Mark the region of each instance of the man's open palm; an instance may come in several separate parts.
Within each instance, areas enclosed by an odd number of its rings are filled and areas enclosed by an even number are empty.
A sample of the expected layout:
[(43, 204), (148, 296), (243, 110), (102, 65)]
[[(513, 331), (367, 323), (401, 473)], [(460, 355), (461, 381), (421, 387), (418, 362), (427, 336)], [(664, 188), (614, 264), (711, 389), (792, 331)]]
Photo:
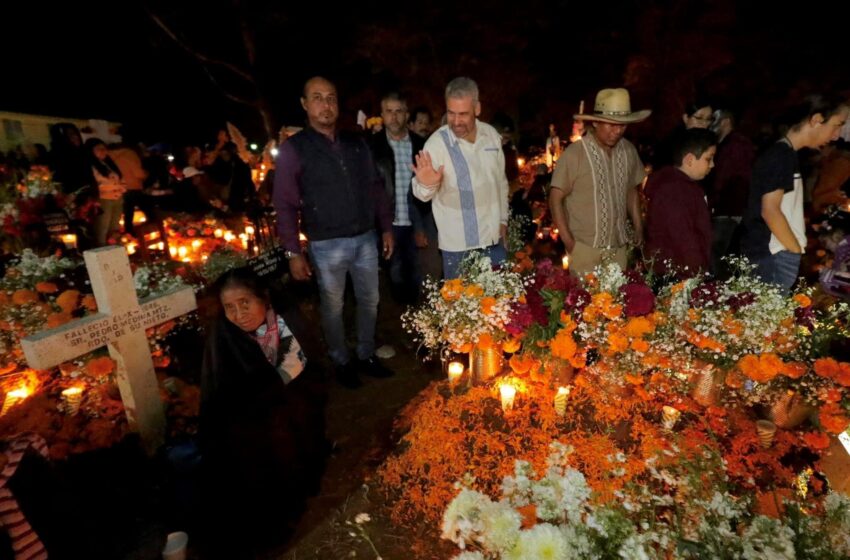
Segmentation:
[(415, 165), (411, 165), (411, 169), (415, 174), (418, 182), (422, 185), (428, 187), (437, 187), (441, 183), (443, 175), (443, 166), (441, 165), (439, 169), (435, 169), (429, 153), (423, 150), (415, 156)]

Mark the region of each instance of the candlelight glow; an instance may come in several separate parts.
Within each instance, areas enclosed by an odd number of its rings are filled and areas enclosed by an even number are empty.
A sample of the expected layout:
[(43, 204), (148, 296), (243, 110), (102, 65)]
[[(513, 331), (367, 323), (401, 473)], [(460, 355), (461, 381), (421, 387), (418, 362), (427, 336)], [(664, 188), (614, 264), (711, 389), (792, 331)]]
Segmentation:
[(137, 245), (133, 242), (131, 242), (126, 245), (126, 249), (129, 255), (131, 255), (135, 254)]
[(202, 246), (202, 241), (198, 239), (194, 239), (196, 240), (193, 240), (191, 245), (193, 250), (196, 251)]
[(245, 229), (245, 234), (249, 235), (250, 236), (255, 234), (255, 229), (251, 226), (247, 226)]
[(188, 249), (184, 246), (182, 246), (178, 248), (177, 253), (180, 259), (185, 259), (188, 253)]
[(232, 232), (228, 230), (224, 234), (224, 240), (229, 243), (229, 242), (233, 241), (236, 237)]
[(76, 234), (70, 233), (69, 234), (65, 234), (60, 237), (66, 248), (72, 249), (77, 247), (77, 238)]
[(224, 232), (223, 230), (219, 228), (214, 231), (214, 237), (217, 238), (221, 238), (224, 236)]
[(569, 255), (565, 255), (562, 259), (562, 266), (563, 270), (568, 270), (569, 268), (570, 261), (570, 257)]
[(302, 242), (307, 242), (308, 240), (305, 234), (303, 233), (299, 233), (299, 241)]
[(448, 377), (450, 384), (455, 385), (460, 379), (464, 371), (464, 365), (460, 362), (454, 361), (449, 364), (448, 369)]
[(171, 256), (171, 257), (175, 257), (177, 254), (177, 247), (173, 246), (170, 246), (169, 248), (169, 252)]
[(521, 157), (517, 158), (517, 164), (520, 168), (524, 167), (525, 163), (525, 159)]
[(502, 383), (499, 387), (501, 398), (501, 402), (503, 411), (506, 412), (513, 408), (516, 393), (516, 389), (513, 385), (506, 383)]
[(559, 417), (563, 417), (566, 413), (566, 406), (569, 395), (571, 391), (571, 386), (560, 386), (558, 390), (554, 400), (554, 405), (556, 412)]

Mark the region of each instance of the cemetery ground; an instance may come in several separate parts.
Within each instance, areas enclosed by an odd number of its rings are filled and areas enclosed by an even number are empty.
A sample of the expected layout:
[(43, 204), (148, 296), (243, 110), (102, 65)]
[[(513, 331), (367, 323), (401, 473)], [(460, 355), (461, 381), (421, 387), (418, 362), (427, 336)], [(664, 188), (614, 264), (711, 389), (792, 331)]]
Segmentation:
[[(28, 475), (19, 477), (19, 495), (32, 497), (22, 503), (37, 525), (39, 511), (68, 520), (59, 527), (51, 523), (53, 535), (45, 535), (45, 540), (64, 543), (54, 557), (144, 560), (160, 558), (167, 532), (181, 530), (189, 532), (189, 558), (203, 559), (200, 549), (204, 529), (191, 505), (197, 491), (192, 462), (180, 457), (180, 440), (172, 441), (154, 457), (146, 457), (139, 436), (130, 436), (114, 447), (73, 456), (59, 466), (49, 467), (37, 461), (20, 471)], [(270, 548), (265, 558), (295, 559), (310, 558), (347, 558), (353, 551), (362, 559), (376, 556), (365, 539), (350, 537), (351, 527), (344, 523), (384, 498), (369, 478), (392, 448), (392, 423), (397, 411), (429, 383), (442, 375), (439, 364), (418, 359), (410, 336), (402, 331), (399, 318), (403, 311), (384, 290), (383, 276), (376, 343), (393, 345), (397, 355), (384, 363), (397, 373), (390, 379), (363, 378), (364, 386), (357, 390), (345, 389), (333, 381), (330, 368), (326, 363), (328, 399), (326, 410), (327, 433), (334, 446), (318, 494), (309, 499), (296, 527), (281, 527), (282, 544)], [(389, 519), (377, 516), (364, 527), (385, 558), (409, 558), (409, 537), (404, 530), (392, 526)], [(184, 340), (174, 357), (187, 366), (178, 375), (191, 382), (198, 382), (202, 340)], [(297, 299), (307, 321), (319, 336), (318, 295), (311, 286), (296, 286)], [(354, 309), (352, 298), (347, 298), (346, 325), (353, 325)], [(210, 302), (200, 298), (198, 302), (201, 317), (208, 313)], [(437, 531), (435, 527), (423, 527), (423, 531)]]

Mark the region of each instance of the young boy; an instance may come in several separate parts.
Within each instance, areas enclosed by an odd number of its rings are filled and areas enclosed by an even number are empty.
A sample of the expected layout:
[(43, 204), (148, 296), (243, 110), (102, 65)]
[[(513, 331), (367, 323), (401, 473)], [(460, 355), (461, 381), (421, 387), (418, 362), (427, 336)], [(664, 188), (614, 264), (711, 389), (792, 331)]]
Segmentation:
[(705, 129), (694, 128), (685, 131), (675, 140), (673, 152), (674, 167), (666, 167), (651, 175), (646, 185), (645, 193), (648, 200), (645, 257), (654, 258), (653, 266), (656, 273), (663, 274), (672, 273), (679, 277), (690, 277), (709, 270), (712, 244), (711, 217), (702, 187), (697, 183), (707, 176), (714, 165), (713, 158), (716, 152), (717, 138), (715, 134)]

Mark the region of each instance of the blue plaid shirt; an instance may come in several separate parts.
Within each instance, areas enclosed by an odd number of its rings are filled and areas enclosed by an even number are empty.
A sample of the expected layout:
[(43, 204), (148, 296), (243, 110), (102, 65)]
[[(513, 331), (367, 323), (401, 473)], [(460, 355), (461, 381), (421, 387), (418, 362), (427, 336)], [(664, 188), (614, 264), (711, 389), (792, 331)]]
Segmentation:
[(400, 226), (411, 226), (412, 224), (409, 213), (408, 198), (408, 194), (410, 187), (413, 174), (410, 168), (412, 161), (412, 145), (409, 136), (401, 140), (395, 140), (388, 135), (387, 139), (394, 153), (395, 165), (395, 214), (393, 225)]

